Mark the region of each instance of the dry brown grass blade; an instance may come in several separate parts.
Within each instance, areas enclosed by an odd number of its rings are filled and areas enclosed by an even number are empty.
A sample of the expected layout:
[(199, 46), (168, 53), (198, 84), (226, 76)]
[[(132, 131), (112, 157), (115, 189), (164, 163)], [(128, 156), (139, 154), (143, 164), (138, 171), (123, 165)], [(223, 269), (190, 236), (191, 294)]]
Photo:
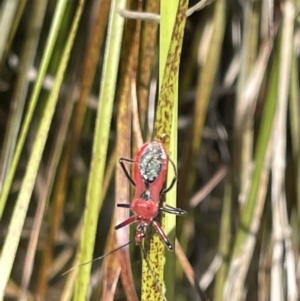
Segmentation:
[[(117, 158), (125, 157), (130, 158), (131, 156), (130, 148), (131, 134), (131, 94), (132, 82), (135, 78), (137, 66), (138, 43), (139, 35), (139, 23), (134, 20), (127, 20), (125, 26), (121, 59), (121, 81), (119, 93), (119, 107), (117, 125)], [(126, 247), (119, 251), (119, 260), (121, 267), (121, 280), (128, 300), (138, 300), (134, 285), (131, 269), (128, 247)], [(129, 183), (122, 170), (118, 164), (116, 175), (116, 196), (115, 194), (116, 203), (128, 203), (130, 199)], [(118, 247), (129, 241), (129, 227), (124, 227), (119, 229), (116, 234)], [(129, 210), (118, 208), (116, 215), (116, 220), (117, 224), (124, 221), (129, 215)]]
[[(291, 230), (289, 222), (289, 216), (287, 206), (284, 174), (285, 176), (285, 159), (287, 155), (287, 144), (286, 137), (287, 127), (288, 105), (289, 90), (293, 45), (294, 23), (295, 9), (292, 2), (286, 1), (281, 6), (283, 15), (282, 26), (282, 39), (280, 55), (280, 64), (278, 86), (278, 99), (277, 110), (274, 123), (273, 132), (274, 141), (276, 141), (276, 147), (273, 148), (272, 159), (272, 183), (273, 185), (271, 193), (272, 208), (272, 233), (274, 241), (273, 255), (273, 259), (271, 271), (271, 300), (285, 299), (285, 289), (281, 284), (286, 278), (287, 284), (286, 295), (288, 301), (294, 301), (298, 300), (295, 259), (293, 252), (291, 250)], [(285, 267), (281, 264), (285, 261)]]
[(55, 237), (57, 236), (61, 223), (61, 219), (62, 219), (65, 200), (65, 196), (68, 179), (67, 180), (68, 172), (68, 165), (69, 159), (67, 155), (68, 153), (64, 151), (61, 165), (57, 175), (59, 180), (56, 184), (54, 192), (54, 201), (52, 205), (52, 215), (49, 233), (46, 241), (46, 245), (44, 250), (42, 262), (37, 283), (36, 292), (38, 296), (44, 300), (48, 286), (48, 272), (52, 263), (53, 257), (53, 252), (55, 244)]
[(91, 87), (93, 82), (96, 69), (99, 58), (100, 50), (102, 46), (108, 20), (110, 6), (111, 4), (111, 0), (103, 0), (97, 2), (100, 2), (98, 11), (90, 34), (85, 53), (85, 58), (83, 66), (83, 70), (81, 79), (80, 92), (79, 99), (75, 109), (73, 121), (72, 131), (73, 137), (73, 146), (77, 146), (86, 110), (87, 100), (90, 94)]
[(222, 180), (226, 175), (228, 171), (228, 167), (223, 165), (211, 179), (209, 182), (207, 182), (205, 186), (192, 197), (189, 203), (192, 208), (198, 205)]
[(187, 278), (191, 285), (191, 286), (195, 288), (195, 276), (193, 268), (187, 258), (180, 244), (176, 238), (175, 243), (175, 250), (177, 258), (178, 259)]
[[(137, 82), (137, 91), (139, 107), (139, 112), (141, 128), (145, 130), (145, 122), (147, 118), (148, 106), (149, 88), (152, 75), (153, 71), (153, 67), (155, 59), (155, 51), (157, 43), (157, 37), (158, 25), (153, 22), (143, 22), (141, 30), (141, 38), (140, 49), (139, 62)], [(159, 0), (151, 0), (146, 2), (145, 11), (153, 13), (159, 13)]]
[(198, 292), (201, 299), (201, 301), (210, 301), (210, 300), (206, 294), (201, 288), (201, 285), (197, 286), (195, 282), (195, 274), (193, 268), (190, 263), (183, 250), (178, 240), (176, 238), (175, 240), (175, 250), (177, 258), (178, 259), (185, 274), (191, 286)]
[(57, 141), (53, 150), (49, 164), (46, 170), (46, 175), (45, 180), (43, 184), (42, 191), (41, 195), (40, 195), (33, 226), (33, 230), (31, 234), (29, 242), (24, 266), (24, 271), (21, 284), (22, 294), (21, 300), (25, 300), (30, 279), (32, 275), (34, 260), (36, 252), (37, 244), (44, 215), (47, 202), (51, 193), (57, 170), (57, 168), (65, 140), (70, 121), (73, 108), (73, 101), (71, 98), (66, 104), (63, 117), (62, 119), (63, 121), (59, 129), (57, 136)]
[[(105, 271), (104, 273), (105, 281), (103, 281), (103, 288), (102, 293), (101, 300), (106, 301), (113, 301), (114, 299), (115, 292), (121, 270), (121, 266), (119, 261), (121, 258), (118, 254), (114, 253), (107, 256), (106, 257), (104, 263), (104, 267)], [(116, 249), (116, 239), (114, 225), (115, 218), (113, 218), (113, 222), (110, 229), (109, 234), (109, 240), (107, 244), (105, 253), (110, 252), (108, 251), (112, 250)]]
[[(53, 196), (54, 201), (52, 205), (52, 215), (49, 233), (46, 241), (46, 245), (44, 251), (42, 263), (39, 273), (36, 290), (38, 296), (43, 299), (45, 296), (47, 290), (49, 277), (49, 270), (52, 263), (53, 257), (52, 259), (55, 240), (59, 231), (61, 224), (61, 220), (63, 216), (64, 204), (65, 204), (67, 187), (69, 182), (68, 174), (69, 172), (69, 166), (71, 158), (73, 157), (75, 146), (72, 139), (70, 139), (62, 155), (61, 162), (57, 175), (58, 180), (55, 186)], [(76, 84), (73, 87), (73, 92), (68, 102), (70, 102), (71, 106), (68, 110), (72, 111), (74, 103), (75, 90)], [(62, 120), (65, 122), (68, 120)]]
[[(72, 294), (77, 273), (80, 267), (77, 265), (79, 260), (79, 253), (77, 250), (77, 254), (73, 262), (73, 267), (70, 269), (74, 269), (75, 271), (66, 275), (67, 279), (65, 283), (61, 298), (61, 301), (70, 300)], [(107, 195), (107, 191), (112, 179), (115, 170), (116, 154), (116, 150), (114, 149), (109, 158), (107, 166), (105, 173), (105, 177), (103, 182), (102, 193), (101, 199)], [(72, 255), (73, 256), (74, 252), (72, 247), (67, 247), (56, 259), (51, 268), (50, 278), (57, 274), (57, 271), (62, 271), (62, 269), (66, 265), (60, 265), (57, 261), (63, 262), (67, 263)], [(83, 216), (79, 222), (76, 226), (73, 235), (74, 244), (77, 245), (80, 240), (80, 233), (82, 228), (83, 222)]]

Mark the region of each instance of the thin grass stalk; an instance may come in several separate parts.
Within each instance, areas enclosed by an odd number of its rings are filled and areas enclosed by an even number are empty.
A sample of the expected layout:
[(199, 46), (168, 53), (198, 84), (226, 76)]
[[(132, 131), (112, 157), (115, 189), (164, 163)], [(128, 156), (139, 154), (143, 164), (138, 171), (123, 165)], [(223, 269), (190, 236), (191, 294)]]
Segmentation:
[(271, 266), (271, 261), (272, 256), (270, 250), (272, 249), (272, 245), (270, 231), (268, 223), (266, 222), (267, 218), (265, 218), (262, 224), (262, 231), (261, 229), (262, 234), (259, 263), (259, 271), (257, 276), (258, 282), (258, 288), (257, 297), (258, 301), (270, 300), (270, 279), (269, 266)]
[(220, 234), (218, 252), (222, 259), (222, 263), (216, 275), (215, 283), (214, 288), (214, 301), (221, 301), (223, 298), (223, 292), (224, 286), (228, 271), (229, 265), (228, 259), (230, 255), (231, 248), (232, 216), (232, 188), (231, 184), (228, 179), (225, 184), (224, 199), (222, 211), (220, 230)]
[[(28, 74), (30, 69), (34, 64), (34, 62), (40, 37), (45, 14), (48, 1), (42, 1), (36, 0), (32, 2), (31, 12), (32, 16), (28, 25), (26, 32), (26, 38), (20, 58), (20, 63), (18, 72), (18, 76), (11, 101), (11, 109), (6, 133), (5, 135), (4, 146), (2, 150), (0, 161), (1, 171), (0, 179), (4, 180), (6, 174), (10, 167), (12, 159), (15, 149), (22, 119), (29, 86)], [(0, 190), (1, 186), (2, 180), (0, 182)]]
[[(77, 280), (77, 275), (80, 267), (78, 267), (79, 262), (80, 258), (80, 248), (77, 248), (76, 256), (71, 266), (76, 267), (73, 272), (66, 275), (67, 279), (61, 295), (61, 301), (67, 301), (71, 300), (73, 294), (76, 278)], [(102, 187), (102, 192), (101, 199), (103, 200), (107, 194), (107, 191), (115, 170), (116, 164), (116, 150), (114, 149), (109, 158)], [(83, 222), (83, 218), (81, 218), (75, 229), (73, 235), (73, 239), (75, 243), (79, 243)], [(64, 250), (61, 255), (64, 256), (64, 252), (69, 252), (69, 250)], [(55, 263), (52, 265), (55, 266)]]
[(243, 41), (241, 51), (240, 69), (237, 86), (237, 93), (235, 106), (234, 135), (234, 151), (233, 155), (235, 164), (235, 178), (238, 182), (239, 192), (239, 201), (244, 203), (246, 194), (249, 187), (249, 181), (251, 174), (251, 168), (248, 166), (252, 166), (253, 140), (253, 122), (249, 122), (245, 123), (245, 115), (251, 114), (254, 110), (249, 111), (249, 105), (252, 109), (256, 107), (257, 98), (255, 97), (251, 99), (251, 104), (245, 96), (244, 91), (250, 74), (253, 68), (257, 54), (258, 34), (258, 23), (259, 15), (257, 1), (249, 1), (245, 3), (244, 14), (243, 35)]
[[(290, 69), (292, 54), (294, 23), (294, 7), (292, 1), (288, 1), (282, 4), (283, 16), (280, 57), (279, 81), (278, 88), (278, 103), (273, 132), (273, 138), (276, 144), (273, 150), (272, 161), (272, 229), (274, 241), (273, 256), (271, 272), (271, 296), (270, 300), (273, 301), (280, 299), (293, 300), (298, 297), (293, 293), (289, 294), (289, 299), (286, 298), (282, 284), (285, 278), (284, 268), (282, 264), (285, 258), (284, 251), (284, 242), (287, 241), (290, 246), (289, 228), (286, 204), (286, 197), (284, 176), (285, 172), (286, 144), (286, 131), (288, 94), (289, 90)], [(296, 280), (296, 278), (288, 280), (288, 284)], [(290, 270), (295, 270), (295, 266)], [(295, 287), (295, 283), (291, 286)]]
[[(86, 197), (86, 207), (84, 215), (84, 227), (82, 231), (80, 264), (91, 260), (93, 254), (95, 239), (96, 229), (99, 211), (102, 205), (100, 202), (102, 191), (101, 189), (103, 180), (108, 145), (109, 139), (110, 125), (112, 114), (114, 100), (117, 75), (119, 63), (121, 43), (124, 21), (124, 19), (115, 12), (116, 8), (125, 9), (126, 0), (113, 0), (111, 5), (106, 45), (99, 98), (99, 105), (98, 109), (94, 136), (93, 153)], [(88, 287), (91, 265), (86, 265), (80, 268), (78, 277), (76, 282), (75, 295), (74, 300), (77, 301), (85, 300), (87, 297)]]
[(57, 38), (59, 30), (66, 8), (68, 1), (66, 0), (60, 0), (57, 4), (55, 12), (44, 52), (38, 74), (29, 103), (26, 115), (24, 119), (14, 155), (12, 161), (12, 163), (4, 181), (2, 189), (0, 195), (0, 219), (1, 219), (3, 212), (16, 170), (30, 125), (37, 102), (39, 94), (41, 90), (42, 85), (53, 51)]
[(284, 209), (283, 215), (285, 219), (284, 222), (285, 226), (285, 230), (286, 236), (285, 235), (284, 245), (286, 252), (286, 254), (284, 262), (284, 266), (286, 267), (287, 289), (287, 293), (286, 293), (288, 301), (294, 301), (299, 300), (299, 294), (297, 280), (297, 266), (296, 259), (297, 259), (293, 246), (293, 234), (291, 230), (294, 229), (289, 225), (288, 221), (287, 216), (288, 218), (288, 213), (286, 209), (286, 207), (282, 208)]
[(7, 236), (4, 243), (0, 259), (1, 274), (0, 285), (0, 300), (3, 299), (5, 289), (12, 267), (19, 242), (30, 199), (32, 194), (39, 166), (53, 116), (58, 98), (59, 91), (63, 80), (65, 71), (69, 60), (70, 54), (74, 41), (83, 9), (84, 0), (79, 3), (64, 50), (56, 76), (55, 83), (47, 102), (42, 120), (34, 142), (23, 181), (12, 216)]
[[(63, 209), (66, 198), (66, 191), (69, 184), (69, 179), (68, 177), (70, 166), (76, 150), (80, 136), (85, 115), (87, 103), (86, 99), (89, 95), (96, 68), (99, 52), (94, 49), (98, 49), (103, 39), (105, 27), (108, 17), (106, 19), (101, 17), (101, 22), (97, 19), (94, 25), (88, 45), (85, 51), (85, 58), (83, 66), (83, 74), (81, 80), (82, 89), (80, 91), (79, 99), (77, 103), (72, 117), (71, 134), (66, 144), (61, 161), (60, 167), (57, 176), (58, 180), (53, 195), (53, 216), (51, 225), (43, 255), (43, 259), (39, 274), (37, 290), (41, 298), (44, 298), (47, 288), (49, 275), (48, 271), (52, 262), (52, 251), (54, 241), (60, 226)], [(108, 4), (104, 2), (99, 7), (99, 12), (104, 11), (105, 16), (105, 9), (109, 10), (110, 0)], [(71, 100), (68, 100), (74, 104), (75, 102)], [(94, 38), (95, 35), (98, 38)]]
[(300, 113), (300, 106), (299, 101), (300, 97), (299, 78), (299, 67), (298, 60), (296, 52), (297, 35), (295, 33), (294, 37), (292, 57), (291, 72), (290, 90), (289, 107), (290, 105), (289, 114), (289, 121), (291, 129), (291, 142), (293, 157), (293, 162), (295, 170), (295, 179), (297, 208), (298, 221), (300, 225), (300, 117), (299, 119)]
[(99, 8), (89, 38), (85, 52), (84, 58), (83, 70), (82, 74), (80, 88), (81, 86), (78, 102), (75, 109), (73, 121), (72, 126), (72, 148), (76, 149), (80, 136), (83, 124), (86, 111), (87, 103), (88, 96), (89, 96), (97, 67), (97, 63), (99, 59), (100, 50), (102, 46), (105, 34), (111, 2), (111, 0), (100, 0)]
[(0, 37), (0, 63), (2, 60), (3, 56), (7, 39), (13, 23), (18, 4), (19, 0), (4, 0), (6, 1), (2, 3), (2, 6), (0, 12), (0, 27), (2, 30)]
[[(11, 27), (9, 35), (5, 44), (5, 47), (4, 52), (0, 61), (0, 70), (2, 70), (4, 63), (5, 65), (6, 60), (11, 48), (13, 40), (14, 40), (16, 32), (20, 24), (20, 21), (22, 17), (28, 0), (20, 0), (19, 3), (18, 7), (14, 16), (12, 27)], [(0, 18), (1, 20), (1, 16)]]
[[(138, 99), (139, 107), (138, 105), (140, 124), (143, 131), (148, 131), (146, 125), (148, 109), (148, 104), (150, 84), (151, 79), (153, 71), (153, 66), (155, 62), (155, 58), (157, 42), (157, 37), (158, 25), (154, 22), (146, 22), (148, 21), (142, 23), (141, 32), (141, 36), (140, 49), (138, 70), (137, 77), (137, 91)], [(159, 0), (147, 0), (145, 6), (145, 11), (152, 13), (159, 13)]]
[[(272, 147), (272, 143), (271, 140), (268, 146), (263, 169), (261, 173), (260, 184), (257, 195), (256, 206), (253, 213), (253, 218), (251, 221), (249, 233), (250, 233), (243, 247), (242, 262), (239, 267), (238, 274), (235, 278), (235, 283), (233, 283), (235, 289), (232, 296), (238, 300), (245, 300), (247, 291), (245, 286), (243, 286), (245, 279), (245, 275), (248, 274), (254, 248), (256, 244), (256, 234), (260, 226), (262, 218), (262, 214), (264, 209), (267, 192), (269, 181), (270, 164)], [(227, 300), (226, 297), (228, 281), (230, 275), (232, 264), (231, 266), (232, 261), (231, 260), (229, 267), (223, 293), (223, 300)], [(240, 277), (243, 277), (243, 281), (240, 280)]]
[[(110, 254), (105, 258), (104, 265), (104, 279), (103, 284), (102, 295), (100, 300), (105, 301), (113, 301), (120, 273), (122, 268), (122, 264), (120, 264), (120, 260), (117, 259), (118, 254)], [(113, 216), (111, 225), (108, 236), (108, 241), (105, 249), (105, 253), (106, 253), (117, 248), (116, 239), (116, 233), (114, 228), (115, 222), (115, 217)], [(121, 256), (118, 257), (121, 259)], [(127, 299), (130, 300), (132, 299)]]
[[(43, 192), (37, 206), (36, 212), (33, 225), (33, 230), (30, 236), (27, 251), (22, 278), (21, 286), (22, 294), (20, 298), (21, 301), (26, 301), (26, 295), (30, 281), (33, 269), (36, 250), (41, 227), (43, 219), (45, 215), (45, 211), (46, 205), (49, 199), (55, 179), (57, 169), (67, 134), (68, 129), (70, 120), (72, 114), (74, 101), (71, 100), (66, 102), (66, 106), (62, 118), (62, 122), (58, 132), (56, 142), (51, 153), (50, 161), (46, 170), (46, 175), (45, 184), (43, 188)], [(47, 268), (47, 276), (49, 274)]]
[(267, 91), (266, 101), (264, 107), (255, 150), (254, 163), (254, 168), (252, 176), (250, 189), (246, 199), (244, 207), (241, 212), (240, 223), (235, 239), (232, 258), (230, 264), (228, 275), (225, 285), (223, 301), (236, 300), (241, 300), (244, 290), (244, 282), (246, 277), (253, 252), (255, 236), (258, 230), (260, 221), (259, 214), (262, 214), (256, 212), (263, 204), (258, 205), (259, 195), (266, 185), (266, 181), (263, 181), (263, 171), (268, 161), (268, 152), (269, 144), (273, 123), (277, 102), (277, 93), (279, 66), (279, 49), (276, 47), (274, 62), (271, 71), (271, 76)]
[[(53, 257), (53, 251), (55, 243), (55, 239), (58, 234), (63, 214), (64, 205), (66, 198), (66, 189), (68, 182), (68, 166), (69, 156), (70, 152), (68, 148), (70, 144), (70, 140), (67, 144), (67, 149), (64, 149), (62, 156), (60, 165), (58, 171), (56, 175), (57, 179), (56, 184), (54, 188), (53, 195), (53, 201), (51, 205), (52, 210), (52, 214), (51, 223), (49, 226), (49, 230), (47, 234), (47, 238), (40, 267), (36, 290), (38, 295), (42, 299), (44, 299), (47, 291), (49, 280), (49, 274), (48, 272), (52, 263)], [(74, 101), (74, 95), (67, 100), (71, 105), (65, 110), (73, 111)], [(69, 120), (63, 118), (63, 122), (65, 122), (69, 126)]]

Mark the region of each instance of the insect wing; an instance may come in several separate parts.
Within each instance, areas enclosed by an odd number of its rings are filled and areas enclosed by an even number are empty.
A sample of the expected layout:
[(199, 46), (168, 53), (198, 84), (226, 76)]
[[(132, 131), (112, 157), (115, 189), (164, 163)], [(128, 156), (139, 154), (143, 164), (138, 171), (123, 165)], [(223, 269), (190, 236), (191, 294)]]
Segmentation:
[(150, 187), (158, 193), (161, 191), (166, 179), (168, 164), (168, 159), (166, 151), (162, 143), (156, 141), (152, 141), (143, 145), (137, 156), (137, 160), (138, 170), (139, 176), (149, 189)]

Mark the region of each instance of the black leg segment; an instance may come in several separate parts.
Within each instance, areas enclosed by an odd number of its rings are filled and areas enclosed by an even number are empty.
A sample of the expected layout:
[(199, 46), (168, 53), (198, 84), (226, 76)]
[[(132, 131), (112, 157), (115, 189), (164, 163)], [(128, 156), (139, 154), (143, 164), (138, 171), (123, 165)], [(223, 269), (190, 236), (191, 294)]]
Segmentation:
[(166, 203), (165, 207), (161, 207), (160, 210), (167, 213), (174, 214), (180, 216), (186, 215), (187, 213), (186, 211), (179, 208), (175, 208), (167, 204)]
[(123, 163), (126, 162), (133, 164), (135, 163), (132, 159), (122, 158), (121, 159), (120, 157), (119, 162), (122, 168), (124, 173), (133, 186), (137, 186), (136, 185), (134, 181), (130, 175), (130, 174), (126, 168), (125, 164)]
[(175, 175), (174, 176), (170, 185), (168, 186), (170, 187), (165, 188), (162, 192), (161, 194), (164, 194), (168, 192), (172, 189), (176, 182), (178, 177), (177, 174), (177, 172), (175, 164), (168, 156), (168, 159), (172, 165), (174, 170)]
[(117, 203), (117, 207), (125, 208), (130, 209), (130, 204), (119, 203), (118, 205)]

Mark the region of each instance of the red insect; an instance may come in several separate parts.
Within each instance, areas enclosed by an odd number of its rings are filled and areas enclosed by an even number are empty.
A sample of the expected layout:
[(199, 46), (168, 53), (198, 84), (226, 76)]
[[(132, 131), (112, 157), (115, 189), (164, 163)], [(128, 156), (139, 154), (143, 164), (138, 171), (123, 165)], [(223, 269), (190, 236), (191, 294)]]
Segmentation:
[[(166, 207), (161, 206), (161, 196), (171, 190), (177, 180), (177, 174), (175, 164), (168, 156), (164, 146), (160, 141), (152, 141), (144, 144), (138, 152), (134, 161), (130, 159), (122, 158), (119, 161), (124, 172), (128, 179), (136, 188), (133, 200), (130, 204), (117, 204), (118, 207), (126, 208), (130, 208), (133, 213), (133, 215), (126, 220), (115, 227), (117, 229), (133, 223), (138, 223), (135, 235), (135, 240), (136, 244), (140, 244), (146, 233), (147, 226), (152, 224), (159, 237), (165, 244), (169, 250), (173, 250), (172, 245), (160, 225), (156, 218), (161, 211), (177, 215), (183, 215), (187, 213), (184, 210), (166, 205)], [(163, 189), (166, 179), (169, 160), (174, 168), (175, 175), (169, 187), (164, 189)], [(124, 162), (128, 162), (134, 165), (132, 178), (125, 166)]]
[[(137, 153), (135, 160), (120, 158), (119, 162), (125, 174), (129, 180), (136, 188), (134, 198), (131, 204), (116, 204), (119, 207), (132, 209), (133, 215), (126, 220), (115, 227), (117, 229), (133, 223), (138, 223), (135, 235), (135, 240), (136, 244), (140, 244), (145, 235), (147, 227), (152, 224), (155, 230), (168, 249), (172, 251), (173, 249), (172, 245), (160, 225), (156, 219), (161, 211), (181, 216), (187, 214), (184, 210), (166, 205), (166, 207), (161, 206), (161, 196), (171, 190), (177, 180), (177, 171), (174, 163), (168, 156), (163, 144), (159, 141), (152, 141), (144, 144)], [(169, 161), (173, 165), (175, 175), (169, 187), (163, 189), (166, 179)], [(102, 259), (106, 256), (115, 252), (132, 242), (131, 240), (129, 242), (109, 252), (104, 255), (83, 264), (79, 265), (80, 266)], [(133, 173), (133, 179), (130, 175), (125, 166), (124, 162), (134, 164)], [(75, 266), (64, 273), (63, 275), (76, 268)]]

